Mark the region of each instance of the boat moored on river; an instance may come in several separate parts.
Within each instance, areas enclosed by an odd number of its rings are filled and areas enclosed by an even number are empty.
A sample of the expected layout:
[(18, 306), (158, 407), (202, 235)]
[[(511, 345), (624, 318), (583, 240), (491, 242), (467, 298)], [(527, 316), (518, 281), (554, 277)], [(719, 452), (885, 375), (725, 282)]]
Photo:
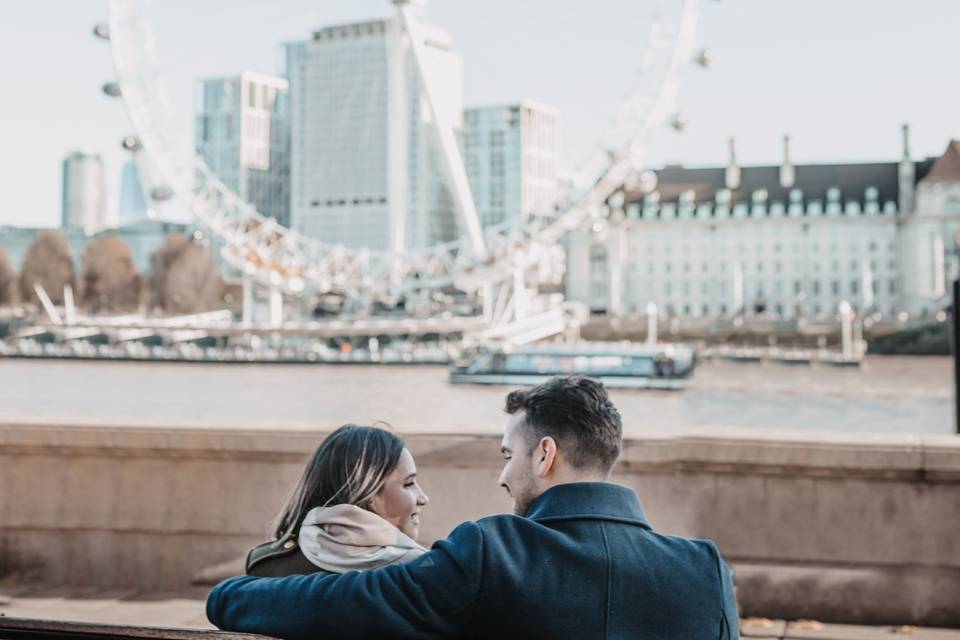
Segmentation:
[(467, 353), (451, 364), (450, 383), (517, 385), (536, 385), (556, 375), (583, 375), (599, 380), (609, 388), (679, 390), (685, 388), (687, 380), (694, 370), (696, 360), (694, 348), (681, 344), (661, 344), (653, 346), (616, 343), (583, 343), (574, 345), (542, 345), (497, 349), (483, 349)]

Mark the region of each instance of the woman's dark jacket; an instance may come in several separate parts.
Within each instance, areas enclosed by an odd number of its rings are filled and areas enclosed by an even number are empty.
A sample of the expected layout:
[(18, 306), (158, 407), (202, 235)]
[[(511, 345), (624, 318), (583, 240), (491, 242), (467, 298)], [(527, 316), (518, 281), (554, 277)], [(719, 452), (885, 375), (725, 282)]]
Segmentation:
[(308, 561), (297, 544), (297, 532), (292, 532), (274, 541), (264, 543), (250, 550), (246, 559), (245, 569), (247, 575), (259, 577), (282, 577), (294, 575), (304, 575), (324, 571)]

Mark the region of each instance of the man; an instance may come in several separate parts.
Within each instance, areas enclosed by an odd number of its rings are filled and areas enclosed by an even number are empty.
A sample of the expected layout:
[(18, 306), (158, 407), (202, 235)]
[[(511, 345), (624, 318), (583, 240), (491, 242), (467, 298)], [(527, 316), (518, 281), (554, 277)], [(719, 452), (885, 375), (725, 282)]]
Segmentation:
[(207, 605), (208, 618), (221, 629), (265, 634), (282, 638), (430, 638), (453, 637), (502, 638), (652, 638), (659, 640), (737, 640), (738, 618), (730, 571), (712, 542), (660, 535), (651, 530), (633, 490), (607, 482), (622, 445), (621, 417), (601, 384), (583, 377), (555, 378), (531, 390), (510, 392), (505, 406), (509, 417), (501, 447), (506, 462), (499, 481), (514, 499), (516, 515), (500, 515), (462, 524), (415, 562), (362, 572), (269, 578), (237, 577), (220, 584), (210, 594)]

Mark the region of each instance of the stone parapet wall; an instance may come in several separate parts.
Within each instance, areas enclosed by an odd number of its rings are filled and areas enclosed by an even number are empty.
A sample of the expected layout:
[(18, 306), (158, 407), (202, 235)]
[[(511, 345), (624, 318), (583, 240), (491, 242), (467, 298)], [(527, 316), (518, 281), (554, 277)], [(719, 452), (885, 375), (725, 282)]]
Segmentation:
[[(874, 623), (913, 623), (960, 626), (960, 438), (930, 435), (776, 434), (739, 430), (734, 437), (664, 436), (628, 440), (613, 480), (635, 488), (654, 527), (661, 532), (715, 539), (738, 573), (738, 597), (745, 615)], [(233, 560), (266, 537), (271, 520), (298, 479), (307, 458), (325, 434), (318, 432), (49, 426), (0, 424), (0, 581), (31, 581), (110, 588), (173, 589), (184, 587), (205, 567)], [(511, 502), (496, 482), (500, 470), (499, 437), (488, 435), (411, 435), (406, 438), (432, 502), (424, 513), (423, 540), (428, 542), (444, 536), (459, 522), (509, 510)]]

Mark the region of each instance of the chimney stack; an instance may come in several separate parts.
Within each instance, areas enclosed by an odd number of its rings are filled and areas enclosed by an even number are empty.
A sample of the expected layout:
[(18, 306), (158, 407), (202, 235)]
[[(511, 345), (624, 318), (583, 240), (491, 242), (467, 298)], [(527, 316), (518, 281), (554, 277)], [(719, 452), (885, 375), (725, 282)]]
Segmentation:
[(914, 212), (915, 206), (915, 167), (910, 155), (909, 141), (910, 135), (910, 129), (909, 125), (905, 123), (902, 127), (902, 158), (898, 170), (899, 210), (900, 215), (908, 215)]
[(792, 163), (790, 155), (790, 135), (784, 135), (783, 142), (784, 155), (782, 164), (780, 168), (779, 175), (780, 184), (783, 188), (788, 189), (793, 187), (796, 181), (796, 170)]
[(739, 189), (741, 182), (741, 172), (736, 160), (735, 139), (730, 137), (729, 142), (729, 161), (725, 173), (725, 186), (732, 191)]

